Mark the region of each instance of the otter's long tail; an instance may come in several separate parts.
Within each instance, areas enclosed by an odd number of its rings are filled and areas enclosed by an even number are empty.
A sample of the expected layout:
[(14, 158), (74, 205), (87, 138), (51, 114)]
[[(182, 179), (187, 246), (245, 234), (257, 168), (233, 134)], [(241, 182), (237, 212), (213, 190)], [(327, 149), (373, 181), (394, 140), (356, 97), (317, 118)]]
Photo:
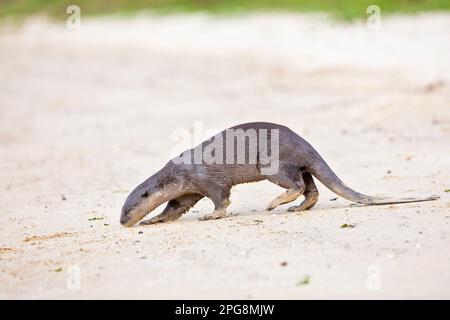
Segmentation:
[(429, 197), (417, 198), (401, 198), (379, 197), (374, 197), (357, 192), (349, 187), (340, 180), (318, 153), (317, 154), (314, 163), (311, 167), (308, 168), (308, 171), (332, 191), (338, 195), (350, 201), (368, 205), (381, 205), (401, 203), (419, 202), (436, 200), (440, 196), (434, 195)]

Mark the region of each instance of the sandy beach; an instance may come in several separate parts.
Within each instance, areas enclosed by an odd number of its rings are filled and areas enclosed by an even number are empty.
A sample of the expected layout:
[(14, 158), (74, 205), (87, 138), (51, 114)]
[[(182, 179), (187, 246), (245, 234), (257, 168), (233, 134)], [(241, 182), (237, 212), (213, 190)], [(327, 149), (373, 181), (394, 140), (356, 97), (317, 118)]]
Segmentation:
[[(371, 299), (450, 299), (450, 191), (450, 131), (450, 14), (432, 13), (417, 15), (383, 17), (380, 30), (369, 30), (364, 22), (344, 23), (320, 15), (262, 14), (232, 16), (185, 15), (83, 18), (80, 30), (68, 31), (65, 24), (36, 18), (19, 25), (0, 25), (0, 298), (49, 299), (132, 298), (213, 299), (223, 298), (262, 299), (358, 298)], [(173, 155), (183, 151), (179, 132), (193, 146), (201, 139), (236, 124), (251, 121), (268, 121), (287, 125), (311, 143), (346, 184), (366, 194), (393, 196), (441, 196), (438, 201), (372, 207), (353, 206), (318, 183), (321, 198), (313, 210), (300, 214), (286, 212), (287, 204), (267, 213), (263, 208), (284, 190), (266, 181), (234, 187), (231, 194), (230, 218), (201, 222), (196, 220), (214, 208), (206, 198), (176, 222), (128, 228), (119, 225), (120, 210), (128, 192), (162, 167)]]

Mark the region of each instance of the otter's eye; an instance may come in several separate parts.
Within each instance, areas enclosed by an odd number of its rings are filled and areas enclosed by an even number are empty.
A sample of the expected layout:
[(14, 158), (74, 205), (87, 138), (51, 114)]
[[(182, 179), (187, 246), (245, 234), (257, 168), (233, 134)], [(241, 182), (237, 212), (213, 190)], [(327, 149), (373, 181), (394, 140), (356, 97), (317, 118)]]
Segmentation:
[(146, 191), (140, 196), (145, 198), (148, 197), (149, 195), (148, 191)]

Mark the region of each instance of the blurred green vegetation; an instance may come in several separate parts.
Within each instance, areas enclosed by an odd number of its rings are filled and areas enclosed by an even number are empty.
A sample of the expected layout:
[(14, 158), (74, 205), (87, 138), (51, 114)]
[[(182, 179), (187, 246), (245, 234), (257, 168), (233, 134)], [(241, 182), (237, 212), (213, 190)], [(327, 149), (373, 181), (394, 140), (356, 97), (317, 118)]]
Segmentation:
[(74, 4), (80, 6), (83, 15), (88, 14), (127, 14), (142, 10), (151, 10), (157, 13), (196, 12), (225, 13), (237, 13), (253, 11), (282, 11), (305, 12), (327, 12), (337, 17), (348, 20), (367, 16), (366, 9), (369, 5), (374, 4), (380, 6), (382, 14), (389, 13), (414, 13), (427, 10), (450, 10), (450, 0), (350, 0), (346, 1), (330, 0), (208, 0), (89, 0), (0, 0), (0, 17), (10, 16), (19, 17), (35, 14), (45, 14), (58, 18), (66, 17), (66, 7)]

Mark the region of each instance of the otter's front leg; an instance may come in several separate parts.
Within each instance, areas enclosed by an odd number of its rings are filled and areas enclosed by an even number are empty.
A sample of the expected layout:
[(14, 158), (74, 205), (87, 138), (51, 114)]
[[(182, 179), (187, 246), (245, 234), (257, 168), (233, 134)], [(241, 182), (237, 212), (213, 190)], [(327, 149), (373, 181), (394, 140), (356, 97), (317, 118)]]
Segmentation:
[(206, 196), (210, 198), (213, 202), (215, 206), (214, 211), (208, 215), (206, 215), (199, 219), (199, 221), (213, 220), (222, 218), (226, 217), (226, 209), (231, 203), (229, 199), (230, 195), (230, 188), (214, 187), (210, 187)]
[(157, 216), (140, 222), (140, 225), (147, 225), (175, 220), (185, 213), (199, 201), (204, 196), (195, 194), (189, 194), (191, 195), (186, 195), (173, 199), (169, 201), (166, 207), (161, 214)]

